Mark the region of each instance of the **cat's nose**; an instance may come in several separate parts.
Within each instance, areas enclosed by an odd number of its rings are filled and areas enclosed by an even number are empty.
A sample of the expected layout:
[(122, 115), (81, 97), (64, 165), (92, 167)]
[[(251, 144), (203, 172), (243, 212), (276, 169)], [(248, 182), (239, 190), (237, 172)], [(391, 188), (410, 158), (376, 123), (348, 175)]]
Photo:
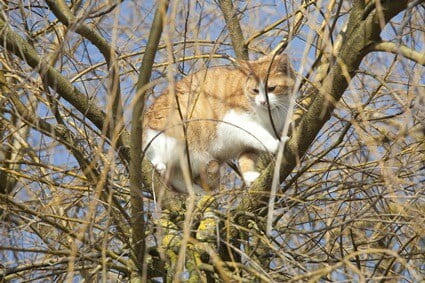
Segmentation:
[(261, 106), (267, 105), (267, 99), (265, 97), (257, 96), (255, 100), (257, 101), (255, 102), (259, 105), (263, 105)]
[(259, 101), (261, 105), (267, 105), (267, 100), (265, 99), (260, 99)]

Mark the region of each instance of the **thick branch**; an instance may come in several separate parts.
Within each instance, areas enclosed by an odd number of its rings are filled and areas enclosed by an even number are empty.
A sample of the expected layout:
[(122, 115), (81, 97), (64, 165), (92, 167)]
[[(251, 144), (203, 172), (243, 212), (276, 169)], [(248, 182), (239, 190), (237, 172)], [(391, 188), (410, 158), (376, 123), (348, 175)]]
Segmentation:
[(61, 22), (68, 27), (74, 28), (75, 32), (87, 39), (101, 52), (104, 57), (110, 72), (110, 90), (112, 98), (109, 104), (112, 110), (112, 118), (110, 121), (113, 126), (121, 121), (122, 121), (122, 112), (120, 88), (119, 69), (113, 48), (108, 43), (103, 36), (85, 24), (76, 22), (75, 18), (71, 11), (63, 0), (46, 0), (47, 3), (50, 9)]
[[(375, 8), (366, 14), (361, 5), (353, 9), (349, 19), (347, 32), (344, 36), (343, 44), (337, 56), (336, 62), (331, 68), (329, 73), (324, 79), (320, 88), (317, 92), (314, 100), (309, 109), (302, 118), (292, 137), (286, 146), (284, 157), (282, 161), (280, 173), (280, 180), (284, 181), (286, 177), (290, 174), (297, 164), (298, 160), (303, 156), (323, 126), (330, 117), (334, 109), (336, 104), (342, 96), (364, 57), (370, 52), (369, 47), (375, 43), (380, 41), (380, 35), (381, 29), (379, 16), (383, 15), (386, 22), (403, 10), (406, 9), (408, 1), (386, 2), (382, 4), (382, 13), (378, 13)], [(270, 189), (273, 173), (274, 163), (272, 163), (262, 172), (262, 176), (253, 185), (250, 190), (253, 194), (249, 194), (243, 200), (240, 209), (245, 210), (249, 207), (251, 209), (255, 209), (261, 206), (265, 199), (251, 196), (256, 192), (268, 196), (266, 192)]]
[(227, 28), (229, 32), (236, 56), (239, 59), (248, 60), (249, 58), (247, 45), (246, 45), (240, 24), (235, 12), (233, 5), (232, 0), (220, 0), (219, 3), (220, 8), (223, 13)]
[(379, 42), (377, 43), (372, 45), (369, 49), (369, 51), (376, 51), (389, 52), (397, 55), (401, 55), (404, 57), (424, 66), (425, 66), (425, 52), (421, 53), (414, 50), (404, 45), (391, 42)]
[[(8, 87), (5, 85), (5, 81), (2, 81), (3, 74), (0, 70), (0, 88), (8, 91), (8, 97), (18, 112), (26, 123), (35, 129), (54, 139), (56, 139), (68, 149), (73, 155), (77, 161), (85, 176), (90, 183), (99, 185), (100, 180), (102, 179), (99, 171), (95, 169), (99, 167), (93, 164), (94, 161), (84, 154), (84, 150), (77, 144), (79, 144), (75, 139), (73, 134), (66, 126), (61, 124), (57, 125), (53, 125), (35, 115), (33, 112), (29, 111), (19, 99), (15, 93), (9, 91)], [(123, 234), (128, 234), (127, 224), (129, 218), (125, 210), (115, 196), (112, 196), (112, 201), (111, 205), (116, 209), (111, 212), (114, 216), (114, 220), (119, 230)], [(110, 184), (104, 184), (101, 196), (105, 204), (109, 202), (108, 200), (111, 189)]]
[(144, 263), (145, 245), (145, 227), (144, 208), (142, 190), (143, 185), (142, 168), (142, 144), (141, 137), (143, 136), (142, 117), (144, 106), (146, 87), (150, 80), (154, 60), (163, 28), (163, 20), (166, 14), (169, 2), (168, 0), (162, 0), (159, 4), (156, 10), (149, 36), (147, 45), (140, 69), (137, 85), (137, 92), (134, 100), (134, 104), (132, 116), (132, 123), (130, 141), (130, 171), (132, 218), (132, 232), (133, 248), (138, 260), (137, 266), (141, 270)]
[(58, 93), (63, 98), (89, 119), (97, 128), (102, 129), (106, 117), (105, 113), (94, 104), (88, 97), (83, 94), (55, 69), (49, 66), (39, 57), (35, 49), (19, 35), (10, 29), (10, 28), (0, 17), (0, 45), (6, 50), (14, 54), (22, 59), (31, 67), (39, 72), (41, 77), (44, 77), (48, 85)]
[[(61, 75), (57, 70), (50, 66), (39, 57), (35, 49), (19, 35), (10, 29), (6, 22), (0, 17), (0, 45), (6, 50), (14, 54), (23, 60), (43, 77), (48, 86), (55, 90), (60, 96), (72, 105), (97, 127), (98, 129), (103, 130), (106, 119), (105, 113), (99, 108), (86, 96), (70, 83), (70, 81)], [(124, 160), (129, 161), (129, 155), (127, 150), (129, 146), (129, 133), (124, 129), (121, 133), (118, 139), (119, 152)], [(112, 138), (112, 132), (108, 129), (106, 129), (106, 135), (108, 138)]]
[(79, 34), (90, 41), (93, 45), (97, 47), (104, 57), (106, 61), (109, 66), (111, 65), (111, 56), (114, 52), (108, 43), (101, 35), (91, 28), (86, 25), (82, 23), (77, 23), (76, 19), (66, 4), (63, 0), (45, 0), (50, 9), (59, 20), (62, 23), (68, 27), (74, 28), (75, 32)]
[[(375, 42), (380, 40), (380, 35), (381, 29), (379, 16), (381, 14), (374, 10), (365, 18), (350, 17), (348, 26), (353, 28), (351, 33), (347, 34), (342, 47), (337, 57), (337, 61), (332, 67), (328, 75), (324, 80), (322, 85), (316, 98), (307, 112), (302, 119), (299, 126), (295, 132), (293, 138), (289, 141), (287, 153), (283, 162), (281, 177), (282, 182), (285, 179), (296, 165), (296, 159), (304, 155), (304, 154), (320, 130), (331, 115), (337, 102), (345, 91), (359, 66), (362, 60), (369, 52), (368, 47)], [(397, 3), (393, 2), (386, 2), (382, 12), (387, 23), (394, 16), (407, 7), (407, 1), (398, 1)]]

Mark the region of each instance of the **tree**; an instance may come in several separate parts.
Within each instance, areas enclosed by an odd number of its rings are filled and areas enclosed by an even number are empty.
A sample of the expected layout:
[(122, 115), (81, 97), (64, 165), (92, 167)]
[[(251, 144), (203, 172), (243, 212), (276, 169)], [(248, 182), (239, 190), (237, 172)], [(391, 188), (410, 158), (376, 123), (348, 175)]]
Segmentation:
[[(16, 1), (1, 2), (0, 29), (0, 136), (2, 143), (0, 158), (0, 277), (4, 280), (61, 280), (159, 282), (187, 281), (191, 282), (350, 281), (421, 281), (424, 276), (425, 165), (424, 55), (423, 0), (367, 1), (363, 0), (295, 1), (179, 1), (157, 0), (140, 4), (136, 1)], [(221, 189), (205, 197), (179, 195), (166, 188), (143, 155), (141, 144), (143, 111), (165, 86), (193, 71), (242, 59), (254, 58), (272, 52), (289, 54), (297, 74), (296, 86), (297, 102), (292, 115), (291, 139), (273, 160), (263, 162), (262, 175), (249, 189), (243, 186), (235, 168), (223, 168)]]

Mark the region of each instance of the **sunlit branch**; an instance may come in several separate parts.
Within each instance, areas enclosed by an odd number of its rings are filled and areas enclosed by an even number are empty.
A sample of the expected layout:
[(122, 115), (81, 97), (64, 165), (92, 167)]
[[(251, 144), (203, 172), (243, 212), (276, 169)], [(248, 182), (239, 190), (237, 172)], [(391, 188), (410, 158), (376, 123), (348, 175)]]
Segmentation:
[(150, 31), (148, 41), (139, 72), (139, 76), (136, 86), (137, 91), (134, 99), (133, 106), (132, 120), (130, 140), (130, 186), (132, 213), (132, 232), (133, 252), (136, 254), (138, 273), (142, 274), (145, 256), (145, 236), (146, 230), (144, 205), (142, 191), (143, 184), (142, 169), (142, 140), (143, 134), (142, 121), (142, 117), (144, 109), (146, 88), (145, 86), (149, 83), (151, 76), (152, 68), (162, 32), (165, 16), (167, 12), (169, 0), (161, 0), (158, 4)]
[(7, 23), (0, 18), (0, 38), (1, 36), (0, 45), (2, 46), (8, 51), (19, 57), (34, 69), (39, 72), (42, 77), (45, 77), (50, 87), (51, 87), (66, 100), (74, 106), (77, 110), (85, 115), (97, 128), (102, 129), (105, 118), (105, 113), (94, 104), (88, 97), (83, 94), (55, 69), (47, 65), (38, 55), (35, 49), (19, 35), (11, 30)]
[(229, 32), (234, 50), (238, 59), (242, 59), (247, 60), (249, 59), (248, 49), (244, 39), (243, 33), (238, 19), (236, 11), (233, 5), (232, 0), (218, 0), (220, 8), (223, 13), (227, 28)]
[(396, 55), (400, 55), (406, 58), (424, 66), (425, 66), (425, 52), (421, 53), (410, 48), (402, 44), (397, 44), (393, 42), (386, 42), (382, 41), (376, 43), (372, 45), (369, 49), (371, 52), (376, 51), (385, 52), (389, 52)]
[[(76, 232), (55, 221), (50, 218), (43, 215), (37, 212), (25, 205), (17, 202), (10, 197), (5, 195), (0, 194), (0, 200), (5, 203), (7, 203), (15, 207), (21, 211), (30, 215), (41, 219), (47, 224), (63, 232), (67, 235), (74, 239), (79, 239), (83, 242), (89, 241), (86, 237), (80, 238)], [(129, 261), (123, 258), (119, 255), (108, 249), (106, 252), (108, 256), (122, 263), (126, 266), (130, 267), (131, 266)], [(102, 251), (101, 247), (95, 246), (98, 251)]]
[[(296, 166), (315, 138), (320, 130), (329, 118), (337, 103), (348, 86), (349, 82), (354, 75), (363, 58), (367, 55), (370, 42), (378, 41), (381, 30), (379, 19), (380, 15), (374, 10), (365, 18), (361, 17), (363, 10), (360, 10), (353, 10), (347, 25), (348, 26), (347, 33), (344, 37), (343, 44), (337, 57), (338, 61), (331, 68), (328, 74), (323, 81), (321, 88), (318, 90), (312, 103), (309, 109), (303, 116), (299, 125), (295, 131), (291, 139), (287, 142), (284, 157), (282, 161), (280, 176), (283, 182)], [(261, 175), (249, 190), (254, 193), (267, 191), (270, 187), (273, 174), (274, 163), (272, 162), (262, 173)], [(396, 3), (386, 3), (383, 7), (383, 11), (387, 20), (389, 20), (394, 16), (407, 7), (407, 1), (400, 1)], [(261, 198), (254, 198), (250, 196), (244, 199), (241, 205), (242, 209), (255, 208), (265, 201)]]
[(108, 43), (104, 37), (81, 21), (77, 21), (71, 11), (63, 0), (46, 0), (47, 3), (52, 11), (62, 23), (82, 36), (90, 41), (93, 45), (97, 47), (104, 57), (110, 72), (110, 83), (109, 87), (111, 96), (109, 106), (112, 110), (112, 117), (108, 117), (108, 123), (112, 124), (113, 128), (109, 130), (112, 133), (116, 132), (114, 127), (123, 127), (123, 113), (120, 90), (119, 65), (114, 50)]

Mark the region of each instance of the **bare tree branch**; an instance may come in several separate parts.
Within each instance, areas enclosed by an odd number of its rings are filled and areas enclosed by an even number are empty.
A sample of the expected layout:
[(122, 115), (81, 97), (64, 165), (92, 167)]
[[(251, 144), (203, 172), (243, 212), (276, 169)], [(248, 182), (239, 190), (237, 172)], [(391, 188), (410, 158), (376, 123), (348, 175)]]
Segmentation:
[[(340, 51), (337, 55), (337, 60), (324, 80), (309, 109), (302, 118), (299, 125), (290, 140), (287, 142), (281, 166), (280, 177), (281, 183), (290, 174), (315, 138), (320, 130), (329, 118), (339, 100), (346, 89), (351, 79), (354, 75), (363, 58), (370, 52), (369, 47), (380, 40), (380, 34), (381, 30), (380, 21), (380, 16), (376, 10), (372, 10), (369, 14), (365, 15), (363, 9), (357, 8), (353, 8), (347, 25), (348, 29), (344, 37), (343, 44)], [(273, 161), (262, 173), (262, 174), (249, 190), (255, 195), (260, 192), (268, 190), (271, 186), (274, 165)], [(387, 22), (389, 20), (407, 7), (407, 1), (390, 2), (383, 4), (383, 13)], [(241, 209), (255, 209), (264, 202), (264, 199), (251, 196), (246, 196), (242, 202)]]
[(423, 53), (418, 52), (404, 45), (391, 42), (385, 42), (381, 41), (383, 42), (378, 42), (369, 47), (369, 51), (371, 52), (376, 51), (385, 52), (389, 52), (398, 55), (400, 55), (415, 62), (424, 66), (425, 66), (425, 52)]
[(145, 215), (142, 191), (143, 184), (142, 169), (142, 143), (141, 138), (143, 135), (142, 120), (142, 116), (144, 108), (146, 87), (150, 80), (154, 60), (159, 43), (163, 28), (164, 19), (167, 12), (169, 0), (162, 0), (158, 4), (149, 35), (148, 41), (139, 72), (138, 80), (136, 85), (137, 91), (133, 106), (131, 134), (130, 153), (131, 157), (130, 162), (130, 173), (132, 216), (132, 224), (133, 228), (132, 232), (133, 248), (138, 260), (137, 265), (141, 272), (143, 269), (145, 254), (145, 234), (146, 230), (145, 221)]
[(244, 39), (243, 33), (236, 13), (233, 5), (232, 0), (219, 0), (219, 5), (224, 17), (226, 24), (227, 28), (229, 32), (234, 49), (237, 58), (245, 60), (249, 59), (248, 49)]
[(111, 132), (114, 132), (114, 127), (117, 126), (121, 128), (123, 127), (122, 104), (120, 90), (119, 67), (116, 58), (114, 50), (102, 36), (92, 28), (83, 23), (77, 21), (71, 11), (63, 0), (51, 1), (53, 0), (46, 0), (49, 7), (61, 22), (68, 27), (75, 30), (79, 34), (90, 41), (93, 45), (97, 47), (104, 57), (110, 72), (110, 84), (111, 100), (109, 104), (112, 110), (112, 116), (107, 118), (109, 123), (112, 123), (112, 127)]
[[(425, 217), (424, 187), (425, 169), (423, 163), (425, 151), (424, 128), (423, 55), (420, 49), (424, 33), (422, 0), (407, 1), (341, 0), (317, 1), (270, 1), (265, 5), (258, 5), (258, 1), (199, 0), (182, 5), (174, 3), (172, 11), (162, 13), (165, 35), (155, 26), (161, 18), (153, 16), (166, 1), (153, 1), (141, 4), (136, 1), (30, 1), (0, 1), (0, 64), (0, 141), (8, 150), (0, 162), (0, 186), (4, 176), (13, 178), (13, 189), (0, 195), (0, 277), (7, 280), (36, 281), (139, 282), (184, 280), (197, 282), (260, 281), (270, 282), (303, 281), (420, 281), (425, 274), (422, 266), (425, 258), (421, 220)], [(162, 93), (167, 79), (176, 80), (199, 69), (222, 65), (234, 60), (225, 54), (232, 42), (239, 60), (244, 60), (244, 35), (251, 44), (250, 52), (286, 52), (297, 73), (297, 87), (300, 123), (295, 123), (287, 149), (280, 148), (275, 167), (262, 159), (259, 166), (268, 167), (250, 189), (233, 169), (222, 168), (219, 188), (205, 197), (172, 193), (146, 158), (139, 160), (143, 133), (140, 128), (143, 110)], [(122, 123), (110, 109), (116, 85), (112, 80), (120, 78), (125, 120), (134, 131), (131, 136), (125, 128), (111, 127)], [(231, 6), (226, 21), (220, 6)], [(231, 39), (232, 32), (240, 37), (240, 41)], [(119, 54), (113, 50), (119, 44)]]
[(0, 45), (2, 46), (7, 50), (20, 58), (37, 71), (38, 71), (41, 77), (45, 77), (47, 83), (51, 87), (62, 97), (88, 118), (96, 127), (102, 130), (106, 116), (104, 112), (95, 105), (88, 97), (83, 94), (55, 69), (47, 65), (38, 55), (35, 49), (19, 35), (11, 30), (7, 23), (0, 18), (0, 38), (1, 36)]

